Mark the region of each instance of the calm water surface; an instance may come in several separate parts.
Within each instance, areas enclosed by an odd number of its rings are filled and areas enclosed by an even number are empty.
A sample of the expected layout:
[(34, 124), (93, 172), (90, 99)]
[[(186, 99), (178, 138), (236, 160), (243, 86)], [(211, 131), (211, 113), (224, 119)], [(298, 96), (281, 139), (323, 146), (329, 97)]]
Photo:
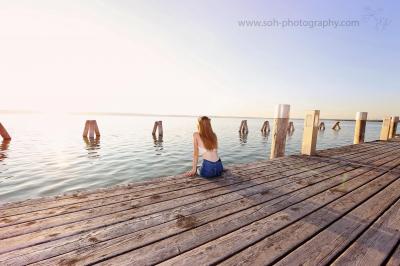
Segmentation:
[[(8, 114), (0, 116), (0, 120), (13, 138), (10, 142), (0, 142), (0, 203), (42, 196), (54, 195), (75, 190), (99, 188), (162, 176), (178, 174), (190, 170), (192, 157), (192, 134), (196, 127), (196, 118), (182, 117), (109, 116), (98, 116), (94, 117), (71, 115), (57, 116)], [(231, 118), (212, 118), (212, 124), (219, 138), (219, 152), (224, 164), (242, 163), (269, 158), (271, 136), (262, 136), (260, 129), (264, 120), (260, 119), (248, 119), (249, 134), (245, 137), (240, 137), (238, 131), (241, 119)], [(340, 146), (351, 144), (353, 140), (354, 122), (341, 122), (342, 129), (338, 132), (331, 130), (333, 121), (325, 121), (326, 130), (318, 135), (318, 149)], [(286, 153), (291, 154), (299, 153), (301, 145), (303, 120), (294, 120), (295, 131), (293, 135), (288, 137)], [(85, 119), (96, 119), (102, 135), (99, 140), (87, 141), (81, 137)], [(379, 138), (380, 122), (368, 122), (366, 132), (366, 140), (374, 140)], [(155, 120), (163, 120), (164, 134), (162, 141), (153, 139), (151, 132)]]

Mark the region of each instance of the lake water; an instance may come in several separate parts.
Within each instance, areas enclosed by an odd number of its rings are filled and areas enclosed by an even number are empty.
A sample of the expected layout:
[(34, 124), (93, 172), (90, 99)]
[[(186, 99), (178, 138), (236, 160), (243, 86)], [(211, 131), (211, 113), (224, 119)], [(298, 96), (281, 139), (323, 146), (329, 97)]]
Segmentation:
[[(49, 115), (29, 114), (0, 114), (0, 121), (6, 127), (13, 139), (9, 142), (2, 141), (0, 148), (0, 203), (42, 196), (53, 195), (80, 189), (92, 189), (163, 176), (178, 174), (190, 170), (192, 157), (192, 134), (196, 127), (197, 118), (189, 117), (112, 116)], [(269, 158), (271, 140), (270, 135), (264, 137), (260, 131), (264, 119), (248, 119), (249, 134), (244, 138), (240, 137), (238, 131), (241, 119), (237, 118), (213, 118), (212, 122), (219, 139), (219, 153), (224, 164), (242, 163)], [(326, 130), (318, 135), (318, 149), (341, 146), (351, 144), (353, 140), (354, 122), (341, 122), (342, 129), (338, 132), (331, 130), (334, 121), (325, 121)], [(295, 133), (287, 139), (286, 155), (299, 153), (301, 144), (303, 120), (294, 120)], [(96, 119), (101, 132), (101, 140), (88, 142), (81, 137), (85, 119)], [(378, 140), (381, 122), (368, 122), (366, 132), (366, 140)], [(163, 120), (164, 134), (162, 142), (153, 139), (151, 132), (155, 120)], [(273, 120), (269, 119), (271, 125)]]

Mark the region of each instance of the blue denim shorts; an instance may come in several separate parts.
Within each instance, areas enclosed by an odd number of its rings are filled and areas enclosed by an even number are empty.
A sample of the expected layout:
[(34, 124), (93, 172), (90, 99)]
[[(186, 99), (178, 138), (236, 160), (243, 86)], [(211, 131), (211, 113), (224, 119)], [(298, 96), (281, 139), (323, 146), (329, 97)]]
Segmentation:
[(209, 178), (210, 177), (214, 177), (221, 176), (221, 175), (223, 171), (223, 167), (222, 163), (220, 159), (218, 161), (214, 162), (213, 162), (203, 159), (203, 162), (201, 167), (200, 168), (200, 176)]

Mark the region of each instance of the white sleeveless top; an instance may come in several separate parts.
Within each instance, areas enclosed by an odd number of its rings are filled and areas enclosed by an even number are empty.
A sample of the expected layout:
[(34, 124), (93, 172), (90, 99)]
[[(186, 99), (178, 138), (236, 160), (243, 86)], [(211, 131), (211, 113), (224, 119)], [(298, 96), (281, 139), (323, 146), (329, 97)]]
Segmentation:
[(204, 148), (199, 146), (199, 153), (200, 155), (204, 155), (206, 152), (210, 152), (215, 151), (215, 149), (211, 150), (208, 150)]

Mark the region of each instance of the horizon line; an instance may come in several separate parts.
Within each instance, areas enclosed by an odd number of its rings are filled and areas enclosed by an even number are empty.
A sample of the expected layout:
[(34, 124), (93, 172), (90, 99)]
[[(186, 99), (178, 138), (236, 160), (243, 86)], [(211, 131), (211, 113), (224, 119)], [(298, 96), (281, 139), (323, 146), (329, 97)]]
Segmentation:
[[(197, 115), (191, 115), (169, 114), (157, 114), (145, 113), (123, 112), (85, 112), (79, 111), (81, 112), (60, 112), (69, 115), (89, 115), (112, 116), (139, 116), (158, 117), (156, 116), (165, 117), (200, 117)], [(4, 113), (9, 114), (42, 114), (46, 111), (24, 110), (0, 110), (0, 114)], [(240, 116), (208, 115), (209, 117), (214, 118), (225, 118), (258, 119), (275, 119), (272, 117), (246, 116)], [(322, 118), (319, 120), (338, 121), (355, 121), (355, 119), (351, 119), (343, 118), (345, 119), (333, 118)], [(382, 119), (369, 119), (366, 121), (377, 122), (382, 122)], [(304, 118), (293, 117), (289, 119), (298, 120), (304, 120)]]

